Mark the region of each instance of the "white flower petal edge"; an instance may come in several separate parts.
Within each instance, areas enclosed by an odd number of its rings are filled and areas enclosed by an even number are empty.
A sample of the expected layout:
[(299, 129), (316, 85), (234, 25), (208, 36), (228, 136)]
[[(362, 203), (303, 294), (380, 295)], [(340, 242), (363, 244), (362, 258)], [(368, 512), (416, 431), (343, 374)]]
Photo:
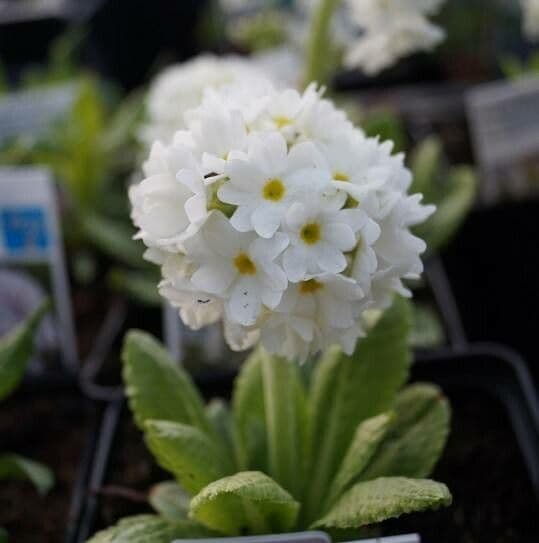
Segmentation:
[[(205, 89), (200, 106), (190, 111), (169, 143), (155, 143), (144, 167), (144, 179), (130, 188), (132, 218), (147, 249), (144, 257), (162, 268), (162, 280), (158, 291), (174, 306), (187, 326), (196, 329), (222, 320), (226, 341), (233, 350), (245, 350), (260, 341), (268, 351), (293, 359), (302, 360), (335, 343), (350, 354), (364, 333), (368, 315), (387, 307), (395, 293), (410, 296), (404, 280), (417, 277), (422, 271), (421, 255), (426, 244), (411, 233), (411, 227), (424, 221), (435, 209), (421, 204), (421, 195), (408, 195), (412, 179), (401, 155), (392, 155), (392, 144), (367, 137), (312, 85), (302, 95), (294, 90), (278, 90), (265, 79)], [(425, 13), (435, 9), (435, 0), (419, 0)]]

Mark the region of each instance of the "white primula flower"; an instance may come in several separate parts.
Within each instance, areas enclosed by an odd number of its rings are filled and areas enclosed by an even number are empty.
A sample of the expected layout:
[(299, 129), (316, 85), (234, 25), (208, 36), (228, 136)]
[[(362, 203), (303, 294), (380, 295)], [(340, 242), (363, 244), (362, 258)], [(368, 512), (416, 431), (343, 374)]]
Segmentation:
[(523, 26), (525, 34), (531, 41), (539, 41), (539, 0), (521, 0), (523, 15)]
[(284, 294), (281, 302), (263, 323), (261, 339), (264, 346), (270, 353), (280, 353), (289, 358), (298, 358), (303, 361), (312, 353), (336, 343), (344, 347), (343, 343), (347, 344), (346, 352), (353, 351), (353, 347), (346, 339), (352, 329), (357, 331), (356, 339), (360, 334), (360, 330), (353, 307), (363, 299), (363, 294), (357, 283), (352, 279), (336, 274), (324, 274), (296, 284), (291, 284)]
[(186, 255), (195, 254), (199, 266), (190, 279), (196, 288), (220, 297), (225, 300), (225, 309), (227, 317), (230, 321), (247, 326), (254, 325), (261, 312), (263, 304), (272, 310), (279, 304), (283, 292), (287, 286), (287, 278), (283, 271), (274, 261), (288, 245), (288, 237), (280, 232), (269, 240), (261, 238), (252, 233), (241, 233), (234, 229), (222, 212), (215, 212), (208, 219), (197, 237), (186, 242)]
[(184, 115), (187, 111), (199, 106), (206, 88), (218, 88), (237, 81), (256, 80), (262, 77), (262, 72), (249, 61), (240, 57), (233, 56), (221, 57), (205, 54), (183, 63), (174, 65), (167, 68), (159, 74), (151, 85), (146, 104), (147, 114), (146, 122), (140, 133), (140, 138), (147, 146), (158, 140), (164, 143), (170, 143), (176, 131), (183, 129), (186, 125)]
[(229, 182), (223, 184), (218, 191), (218, 196), (221, 201), (238, 206), (231, 218), (231, 223), (238, 231), (245, 232), (253, 230), (262, 238), (271, 238), (277, 231), (291, 205), (306, 198), (315, 191), (332, 190), (329, 172), (316, 168), (317, 152), (310, 143), (298, 144), (288, 152), (287, 145), (281, 134), (273, 132), (255, 135), (251, 139), (246, 157), (233, 159), (228, 162), (225, 172)]
[(344, 203), (345, 195), (341, 193), (331, 197), (319, 196), (318, 201), (301, 203), (297, 202), (292, 205), (287, 213), (285, 229), (290, 238), (290, 245), (284, 254), (283, 261), (284, 269), (290, 281), (295, 282), (307, 279), (321, 273), (332, 273), (337, 274), (343, 272), (348, 264), (344, 253), (351, 251), (355, 248), (357, 241), (356, 233), (365, 225), (368, 219), (367, 215), (359, 209), (341, 209)]
[(147, 245), (146, 258), (162, 268), (162, 279), (158, 290), (179, 312), (183, 321), (193, 329), (221, 321), (227, 343), (235, 350), (247, 349), (260, 340), (269, 351), (302, 360), (335, 343), (350, 354), (363, 333), (367, 312), (386, 308), (395, 293), (410, 295), (404, 280), (417, 277), (422, 271), (421, 255), (426, 244), (411, 233), (411, 228), (425, 220), (435, 208), (421, 204), (421, 195), (408, 195), (412, 179), (401, 155), (392, 155), (392, 144), (368, 137), (312, 85), (302, 94), (292, 90), (277, 90), (265, 79), (254, 82), (232, 84), (205, 90), (200, 106), (185, 115), (185, 123), (168, 144), (156, 143), (144, 168), (145, 178), (130, 189), (133, 221), (139, 229), (137, 236)]
[(443, 3), (443, 0), (348, 0), (352, 18), (362, 31), (361, 35), (348, 49), (345, 56), (345, 65), (352, 68), (359, 67), (368, 75), (375, 75), (384, 69), (390, 67), (398, 60), (415, 52), (431, 50), (442, 42), (445, 36), (444, 30), (430, 22), (427, 17), (436, 14)]
[(152, 148), (149, 159), (144, 165), (145, 178), (140, 182), (131, 186), (129, 192), (132, 209), (131, 217), (134, 223), (139, 229), (136, 238), (142, 239), (148, 247), (173, 251), (179, 249), (184, 241), (195, 233), (207, 216), (206, 193), (202, 171), (191, 151), (188, 147), (178, 144), (173, 144), (167, 147), (157, 141)]

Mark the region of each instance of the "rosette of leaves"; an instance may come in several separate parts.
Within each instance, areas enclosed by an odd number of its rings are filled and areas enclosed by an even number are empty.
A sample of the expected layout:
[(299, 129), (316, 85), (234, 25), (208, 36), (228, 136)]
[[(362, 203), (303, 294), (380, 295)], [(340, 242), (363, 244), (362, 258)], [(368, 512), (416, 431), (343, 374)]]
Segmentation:
[[(5, 336), (0, 341), (0, 402), (14, 392), (19, 385), (24, 375), (27, 364), (31, 357), (34, 347), (34, 336), (43, 316), (48, 312), (49, 304), (45, 303), (32, 314), (27, 320)], [(16, 480), (29, 480), (41, 494), (46, 494), (55, 482), (52, 472), (46, 467), (36, 462), (13, 453), (0, 451), (0, 481), (9, 479)], [(7, 541), (7, 532), (0, 526), (0, 542)]]
[(133, 414), (156, 461), (173, 475), (175, 480), (159, 484), (150, 493), (150, 502), (157, 514), (127, 518), (90, 539), (92, 543), (108, 543), (118, 541), (168, 543), (175, 538), (251, 535), (322, 529), (339, 539), (393, 517), (449, 505), (452, 499), (446, 485), (427, 479), (445, 446), (451, 413), (447, 401), (436, 387), (424, 383), (405, 387), (411, 359), (408, 343), (410, 328), (410, 306), (400, 298), (381, 317), (350, 358), (337, 349), (326, 351), (311, 371), (257, 349), (250, 355), (237, 379), (230, 407), (220, 400), (205, 407), (189, 376), (170, 359), (165, 349), (150, 336), (140, 331), (131, 331), (126, 338), (123, 356), (126, 391)]

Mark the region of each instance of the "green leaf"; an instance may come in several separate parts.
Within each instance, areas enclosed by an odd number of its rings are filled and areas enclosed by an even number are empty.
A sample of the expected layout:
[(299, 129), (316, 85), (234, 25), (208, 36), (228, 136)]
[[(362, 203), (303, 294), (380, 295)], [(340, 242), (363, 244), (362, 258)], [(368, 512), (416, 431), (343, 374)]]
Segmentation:
[(328, 498), (326, 503), (330, 506), (354, 483), (373, 457), (389, 428), (392, 418), (391, 414), (384, 414), (371, 418), (361, 423), (358, 427), (344, 459), (331, 486)]
[(400, 476), (422, 478), (430, 475), (443, 451), (449, 434), (450, 418), (450, 409), (448, 401), (437, 387), (427, 384), (416, 384), (405, 389), (398, 397), (394, 405), (395, 417), (390, 429), (381, 446), (378, 453), (361, 476), (361, 480), (368, 480), (380, 477)]
[(107, 283), (115, 290), (124, 294), (135, 302), (150, 307), (158, 307), (164, 302), (159, 294), (157, 286), (159, 282), (158, 274), (154, 274), (149, 269), (148, 272), (133, 272), (118, 268), (114, 268), (110, 270), (107, 279)]
[(442, 160), (443, 149), (441, 140), (437, 136), (432, 136), (422, 141), (413, 151), (410, 162), (413, 175), (413, 182), (410, 188), (410, 194), (420, 193), (423, 194), (426, 202), (431, 203), (433, 199), (433, 193), (435, 190), (435, 185), (439, 177)]
[(109, 219), (93, 213), (86, 213), (80, 217), (80, 223), (86, 238), (104, 254), (116, 261), (120, 261), (136, 268), (140, 268), (146, 265), (143, 259), (143, 248), (141, 244), (133, 240), (133, 236), (135, 232), (133, 228), (122, 221)]
[(447, 177), (447, 186), (444, 194), (436, 200), (437, 210), (426, 222), (414, 228), (414, 233), (426, 241), (430, 253), (436, 252), (451, 240), (458, 230), (472, 208), (475, 201), (477, 189), (477, 176), (472, 168), (465, 166), (452, 168)]
[(214, 445), (210, 438), (200, 430), (192, 426), (166, 421), (150, 421), (146, 422), (145, 440), (149, 448), (155, 457), (159, 465), (173, 474), (181, 485), (190, 493), (197, 493), (206, 485), (230, 473), (226, 460), (222, 456), (220, 448)]
[(232, 405), (238, 456), (239, 470), (253, 469), (267, 472), (268, 463), (267, 448), (266, 421), (262, 373), (262, 359), (264, 355), (261, 350), (255, 350), (244, 363), (240, 372), (234, 383), (234, 390), (232, 398)]
[(445, 485), (430, 480), (395, 477), (396, 478), (381, 478), (371, 481), (358, 483), (340, 499), (327, 515), (313, 524), (313, 528), (331, 529), (336, 528), (340, 529), (357, 528), (381, 522), (387, 519), (399, 517), (403, 514), (428, 510), (450, 505), (452, 500), (450, 493)]
[(132, 517), (127, 517), (121, 520), (114, 526), (98, 533), (91, 538), (87, 543), (170, 543), (175, 539), (183, 539), (211, 537), (214, 533), (194, 522), (189, 520), (172, 522), (164, 518), (153, 515), (139, 515)]
[(226, 403), (223, 400), (215, 399), (210, 402), (206, 408), (206, 412), (216, 436), (231, 462), (231, 469), (235, 464), (236, 455), (234, 439), (234, 425), (231, 413)]
[(184, 489), (184, 488), (174, 481), (166, 481), (152, 486), (149, 493), (148, 501), (155, 511), (168, 520), (174, 521), (186, 519), (189, 508), (189, 504), (191, 497)]
[(0, 543), (8, 543), (9, 540), (8, 533), (4, 528), (0, 527)]
[(364, 339), (360, 340), (353, 356), (346, 356), (337, 348), (329, 349), (321, 359), (316, 370), (310, 391), (309, 406), (310, 417), (309, 440), (310, 453), (312, 457), (310, 464), (310, 485), (307, 497), (306, 520), (312, 521), (318, 516), (331, 482), (336, 473), (349, 446), (358, 425), (363, 421), (390, 409), (397, 393), (407, 380), (411, 357), (408, 344), (411, 325), (411, 313), (409, 303), (401, 298), (396, 298), (391, 308), (386, 311)]
[(282, 533), (291, 530), (295, 524), (299, 508), (299, 504), (282, 488), (273, 480), (261, 472), (241, 472), (210, 484), (194, 497), (191, 503), (191, 516), (211, 529), (217, 530), (227, 535)]
[(437, 312), (428, 305), (417, 302), (413, 304), (414, 327), (411, 337), (411, 343), (414, 348), (431, 348), (443, 345), (446, 337), (441, 320)]
[(262, 369), (268, 450), (268, 474), (279, 484), (297, 498), (301, 498), (305, 473), (307, 410), (305, 391), (297, 365), (283, 358), (275, 357), (263, 351), (262, 355)]
[(0, 457), (0, 480), (5, 480), (9, 479), (18, 480), (27, 480), (33, 483), (40, 494), (44, 495), (51, 489), (54, 483), (54, 477), (51, 471), (46, 467), (38, 463), (14, 454), (2, 454)]
[(205, 413), (203, 401), (188, 374), (173, 361), (163, 346), (150, 335), (140, 331), (133, 330), (127, 334), (122, 355), (123, 363), (123, 375), (130, 406), (139, 427), (144, 431), (146, 421), (150, 419), (175, 422), (194, 426), (207, 435), (212, 435), (213, 430)]
[(34, 348), (34, 336), (43, 316), (47, 313), (50, 308), (49, 302), (45, 302), (23, 323), (18, 326), (0, 340), (0, 400), (4, 399), (18, 386), (24, 375), (26, 366), (32, 355)]

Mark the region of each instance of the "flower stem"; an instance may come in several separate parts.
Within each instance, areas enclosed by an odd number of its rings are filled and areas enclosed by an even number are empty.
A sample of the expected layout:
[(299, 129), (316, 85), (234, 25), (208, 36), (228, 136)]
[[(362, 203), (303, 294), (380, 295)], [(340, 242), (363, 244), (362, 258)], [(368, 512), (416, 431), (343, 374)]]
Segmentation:
[(319, 4), (313, 13), (311, 19), (309, 36), (306, 57), (306, 63), (304, 79), (303, 83), (305, 87), (314, 81), (321, 85), (328, 82), (331, 71), (331, 59), (333, 47), (332, 48), (330, 33), (331, 20), (335, 10), (338, 6), (341, 0), (319, 0)]

